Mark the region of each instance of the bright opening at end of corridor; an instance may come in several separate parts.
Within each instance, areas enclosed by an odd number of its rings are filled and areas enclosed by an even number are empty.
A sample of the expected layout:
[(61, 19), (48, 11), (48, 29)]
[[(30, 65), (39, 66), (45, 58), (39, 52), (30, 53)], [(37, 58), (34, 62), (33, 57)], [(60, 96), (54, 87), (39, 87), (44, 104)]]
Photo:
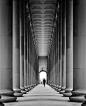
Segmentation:
[(39, 80), (41, 84), (43, 80), (45, 77), (46, 82), (47, 80), (47, 73), (45, 72), (40, 72), (39, 75)]

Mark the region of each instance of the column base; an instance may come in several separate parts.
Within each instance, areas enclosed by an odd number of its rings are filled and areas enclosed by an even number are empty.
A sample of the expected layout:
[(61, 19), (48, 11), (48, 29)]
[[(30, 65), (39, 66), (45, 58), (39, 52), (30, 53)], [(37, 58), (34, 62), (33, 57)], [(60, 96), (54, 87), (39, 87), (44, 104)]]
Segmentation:
[(0, 94), (1, 96), (0, 101), (3, 102), (15, 102), (17, 98), (14, 96), (14, 91), (6, 90), (0, 90)]
[(29, 92), (28, 86), (25, 86), (25, 91), (28, 92)]
[(60, 92), (58, 93), (62, 94), (66, 91), (64, 90), (60, 90)]
[(14, 92), (15, 90), (14, 96), (18, 97), (22, 97), (23, 96), (23, 92), (22, 94), (21, 89), (14, 89)]
[(57, 84), (54, 88), (58, 93), (58, 86)]
[(61, 86), (58, 86), (57, 92), (60, 92), (61, 90)]
[(65, 93), (64, 91), (63, 96), (65, 97), (69, 97), (73, 94), (71, 92)]
[(58, 87), (57, 85), (54, 85), (53, 88), (54, 89), (57, 91)]
[(82, 91), (72, 91), (72, 96), (69, 97), (70, 101), (77, 102), (85, 102), (86, 101), (85, 96), (86, 92)]
[(63, 94), (64, 97), (70, 97), (72, 95), (71, 91), (73, 90), (71, 89), (65, 89), (65, 92)]
[(60, 91), (60, 94), (63, 94), (65, 91), (65, 87), (62, 87)]
[(29, 92), (31, 89), (29, 85), (28, 88)]
[(60, 92), (61, 90), (62, 89), (57, 89), (57, 92)]
[(31, 88), (32, 89), (30, 85), (28, 88), (30, 92)]
[(24, 94), (26, 94), (26, 91), (24, 87), (21, 87), (21, 92)]
[(69, 97), (70, 101), (75, 102), (85, 102), (86, 100), (84, 97), (84, 95), (80, 95), (82, 96), (73, 96)]
[(15, 102), (17, 98), (14, 96), (15, 97), (7, 96), (2, 96), (2, 99), (1, 97), (0, 101), (5, 103), (8, 102)]
[(29, 87), (29, 91), (33, 89), (33, 85), (30, 85)]

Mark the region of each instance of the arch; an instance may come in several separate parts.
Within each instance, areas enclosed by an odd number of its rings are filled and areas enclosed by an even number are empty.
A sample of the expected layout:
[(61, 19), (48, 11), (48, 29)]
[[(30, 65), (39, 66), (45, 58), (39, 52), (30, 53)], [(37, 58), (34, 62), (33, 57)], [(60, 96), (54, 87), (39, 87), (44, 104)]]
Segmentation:
[(39, 71), (39, 73), (44, 72), (48, 73), (46, 72), (48, 71), (41, 69), (43, 70)]

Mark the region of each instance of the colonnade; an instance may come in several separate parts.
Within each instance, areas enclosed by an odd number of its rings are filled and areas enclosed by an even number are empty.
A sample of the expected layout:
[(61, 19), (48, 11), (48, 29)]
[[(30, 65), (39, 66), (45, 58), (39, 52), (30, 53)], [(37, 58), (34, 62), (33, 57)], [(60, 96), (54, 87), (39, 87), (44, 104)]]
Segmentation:
[(1, 102), (5, 102), (16, 101), (17, 97), (19, 97), (28, 92), (31, 88), (34, 85), (38, 83), (38, 61), (37, 56), (35, 50), (34, 44), (31, 35), (32, 37), (31, 25), (30, 21), (29, 12), (28, 2), (27, 2), (24, 0), (4, 0), (6, 1), (0, 0), (0, 100)]
[[(64, 96), (69, 97), (70, 101), (82, 101), (80, 102), (86, 101), (85, 97), (86, 93), (86, 40), (86, 0), (58, 0), (57, 3), (55, 22), (52, 39), (52, 46), (50, 50), (50, 52), (48, 56), (48, 67), (47, 65), (48, 72), (47, 77), (48, 83)], [(21, 96), (29, 91), (33, 85), (38, 83), (38, 60), (33, 40), (32, 36), (33, 36), (32, 26), (31, 21), (29, 6), (27, 0), (0, 0), (0, 101), (4, 102), (15, 101), (16, 101), (17, 97)]]
[[(55, 30), (55, 34), (54, 35), (56, 39), (54, 41), (53, 45), (51, 45), (55, 47), (54, 53), (53, 54), (53, 49), (51, 49), (51, 53), (48, 59), (48, 74), (49, 72), (48, 79), (48, 83), (54, 88), (58, 91), (63, 94), (63, 96), (69, 97), (69, 100), (72, 101), (77, 101), (81, 102), (86, 101), (85, 97), (86, 93), (86, 28), (85, 30), (86, 26), (86, 0), (80, 1), (82, 0), (59, 0), (57, 3), (57, 10), (55, 22), (56, 22)], [(55, 62), (51, 61), (54, 59), (55, 56)], [(55, 72), (54, 70), (55, 67)], [(55, 80), (57, 81), (54, 81)]]

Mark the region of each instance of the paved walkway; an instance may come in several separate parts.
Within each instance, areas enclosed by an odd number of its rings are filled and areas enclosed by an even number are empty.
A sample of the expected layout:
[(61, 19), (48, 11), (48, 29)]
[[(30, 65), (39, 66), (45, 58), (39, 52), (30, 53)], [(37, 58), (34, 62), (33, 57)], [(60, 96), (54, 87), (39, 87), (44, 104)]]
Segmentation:
[(81, 106), (81, 103), (71, 102), (69, 101), (68, 97), (62, 97), (62, 94), (60, 94), (53, 89), (49, 86), (47, 84), (44, 88), (44, 86), (40, 84), (41, 85), (39, 85), (34, 88), (29, 92), (28, 93), (23, 95), (23, 97), (18, 97), (17, 102), (15, 102), (5, 103), (5, 106)]

